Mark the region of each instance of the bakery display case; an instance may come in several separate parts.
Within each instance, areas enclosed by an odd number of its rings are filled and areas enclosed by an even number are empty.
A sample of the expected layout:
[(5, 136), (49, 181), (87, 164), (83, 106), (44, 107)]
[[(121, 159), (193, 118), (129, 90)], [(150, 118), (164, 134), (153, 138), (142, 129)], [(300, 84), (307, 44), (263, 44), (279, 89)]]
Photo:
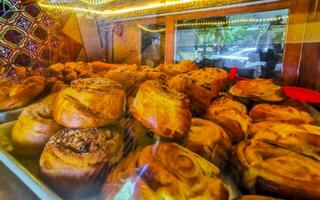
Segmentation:
[(187, 200), (191, 199), (244, 200), (302, 199), (313, 200), (320, 199), (320, 56), (320, 4), (317, 0), (109, 0), (5, 0), (0, 3), (0, 175), (3, 184), (0, 187), (0, 199), (38, 199), (125, 200), (164, 199)]

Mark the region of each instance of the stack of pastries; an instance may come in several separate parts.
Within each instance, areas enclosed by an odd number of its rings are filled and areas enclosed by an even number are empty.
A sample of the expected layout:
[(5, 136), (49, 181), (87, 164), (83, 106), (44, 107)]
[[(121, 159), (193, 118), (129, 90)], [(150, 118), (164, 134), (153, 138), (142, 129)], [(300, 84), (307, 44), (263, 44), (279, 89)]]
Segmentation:
[[(139, 67), (135, 65), (114, 65), (97, 62), (91, 63), (74, 63), (58, 64), (51, 68), (64, 83), (70, 81), (70, 84), (63, 86), (59, 91), (40, 102), (25, 109), (13, 128), (12, 136), (15, 154), (30, 157), (39, 157), (40, 172), (41, 178), (63, 197), (80, 197), (99, 193), (101, 199), (135, 199), (139, 200), (150, 199), (207, 199), (228, 200), (229, 192), (219, 173), (225, 172), (231, 168), (240, 186), (251, 194), (237, 199), (258, 199), (289, 198), (320, 199), (320, 192), (317, 186), (320, 182), (320, 143), (319, 127), (314, 125), (315, 121), (309, 114), (296, 108), (280, 105), (258, 103), (265, 102), (279, 101), (277, 86), (273, 85), (273, 91), (268, 93), (262, 91), (267, 86), (262, 86), (254, 89), (254, 85), (260, 83), (267, 85), (274, 84), (268, 80), (250, 80), (240, 83), (240, 89), (247, 86), (254, 95), (235, 95), (251, 98), (257, 103), (252, 109), (236, 100), (235, 96), (228, 94), (220, 95), (226, 89), (227, 73), (221, 69), (209, 68), (199, 69), (194, 62), (184, 61), (174, 65), (161, 65), (154, 69), (149, 67)], [(235, 93), (233, 88), (230, 93)], [(233, 87), (239, 87), (238, 83)]]

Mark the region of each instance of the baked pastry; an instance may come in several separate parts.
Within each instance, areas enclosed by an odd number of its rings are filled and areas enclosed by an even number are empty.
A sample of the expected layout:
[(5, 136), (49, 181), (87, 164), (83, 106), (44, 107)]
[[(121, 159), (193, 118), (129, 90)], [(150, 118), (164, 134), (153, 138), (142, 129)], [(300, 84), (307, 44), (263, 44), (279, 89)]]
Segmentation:
[(320, 199), (320, 162), (288, 150), (256, 140), (251, 140), (249, 141), (243, 141), (236, 146), (232, 157), (235, 174), (241, 185), (253, 193), (264, 194), (271, 194), (276, 197), (291, 199)]
[(194, 70), (198, 70), (199, 69), (197, 65), (192, 61), (188, 60), (184, 60), (182, 61), (181, 61), (177, 64), (162, 64), (156, 67), (156, 69), (172, 77), (182, 73), (186, 73)]
[(200, 113), (198, 114), (204, 113), (209, 106), (213, 97), (217, 96), (222, 88), (225, 81), (227, 77), (227, 73), (225, 71), (218, 69), (202, 69), (200, 70), (195, 70), (188, 73), (183, 73), (176, 76), (171, 79), (168, 83), (169, 88), (173, 89), (179, 92), (186, 94), (190, 98), (191, 104), (191, 108), (194, 113)]
[(40, 95), (40, 94), (44, 89), (45, 85), (45, 81), (44, 77), (40, 76), (31, 76), (18, 83), (11, 82), (9, 79), (1, 80), (0, 85), (0, 111), (3, 111), (10, 110), (22, 107), (27, 105), (31, 103), (34, 99)]
[(228, 191), (222, 182), (219, 178), (219, 169), (199, 156), (175, 143), (160, 143), (160, 144), (147, 147), (130, 155), (118, 164), (108, 176), (104, 184), (102, 191), (102, 199), (117, 199), (121, 197), (134, 200), (165, 199), (205, 199), (228, 200)]
[(320, 127), (306, 124), (300, 125), (296, 125), (284, 123), (276, 122), (262, 122), (254, 124), (250, 127), (250, 136), (252, 139), (262, 141), (268, 143), (286, 148), (296, 152), (307, 156), (312, 157), (320, 162)]
[(160, 80), (149, 80), (142, 84), (141, 85), (134, 100), (133, 101), (130, 110), (131, 114), (145, 126), (155, 133), (161, 137), (171, 139), (179, 139), (184, 137), (188, 132), (190, 128), (191, 124), (191, 113), (189, 109), (190, 104), (188, 98), (182, 94), (169, 89), (166, 85), (162, 84)]
[(216, 124), (210, 121), (198, 118), (192, 118), (192, 125), (189, 133), (184, 140), (183, 145), (188, 149), (196, 153), (217, 166), (221, 169), (226, 166), (231, 152), (232, 146), (230, 138), (222, 128)]
[(266, 196), (254, 195), (245, 195), (238, 197), (232, 200), (278, 200), (275, 198)]
[(14, 153), (19, 155), (31, 157), (35, 157), (39, 156), (50, 137), (60, 130), (62, 127), (52, 119), (52, 104), (54, 99), (56, 95), (54, 94), (40, 102), (27, 107), (23, 111), (16, 122), (12, 130), (12, 142), (14, 149)]
[(121, 134), (111, 129), (101, 128), (95, 128), (91, 129), (63, 129), (49, 139), (40, 158), (40, 170), (42, 178), (56, 191), (61, 195), (65, 197), (68, 197), (76, 195), (77, 197), (89, 194), (93, 192), (97, 192), (100, 188), (105, 174), (107, 174), (110, 168), (121, 159), (123, 150), (123, 143)]
[(244, 80), (238, 81), (235, 85), (231, 87), (229, 91), (232, 95), (240, 97), (244, 97), (257, 101), (276, 102), (284, 100), (284, 94), (283, 94), (281, 86), (275, 85), (272, 80), (273, 79), (247, 79), (249, 80)]
[(223, 106), (228, 107), (238, 111), (239, 112), (245, 114), (247, 114), (247, 107), (243, 104), (238, 101), (226, 96), (223, 96), (219, 98), (212, 102), (211, 106), (216, 106), (214, 107)]
[(53, 105), (53, 117), (58, 123), (66, 127), (73, 128), (91, 128), (111, 124), (121, 117), (124, 113), (125, 93), (120, 84), (105, 78), (90, 78), (86, 79), (80, 79), (71, 83), (71, 86), (67, 87), (60, 91)]
[[(244, 113), (243, 114), (244, 109), (239, 102), (230, 99), (226, 101), (230, 102), (224, 105), (223, 102), (225, 101), (224, 97), (222, 100), (218, 99), (211, 104), (207, 111), (206, 118), (211, 121), (216, 123), (222, 127), (226, 132), (229, 136), (232, 142), (236, 143), (246, 138), (246, 135), (252, 120), (251, 120), (249, 116)], [(243, 112), (239, 112), (240, 109)]]
[(290, 106), (275, 105), (267, 104), (259, 104), (255, 106), (254, 106), (250, 112), (249, 115), (256, 124), (256, 122), (269, 121), (273, 121), (290, 123), (297, 124), (311, 124), (315, 122), (315, 121), (309, 113), (302, 111)]

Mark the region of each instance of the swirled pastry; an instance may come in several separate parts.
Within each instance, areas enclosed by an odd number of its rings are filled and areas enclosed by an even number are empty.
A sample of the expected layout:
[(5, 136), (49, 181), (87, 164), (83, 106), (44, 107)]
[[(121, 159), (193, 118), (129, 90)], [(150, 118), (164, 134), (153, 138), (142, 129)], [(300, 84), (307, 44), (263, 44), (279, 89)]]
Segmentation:
[(272, 80), (273, 79), (255, 79), (251, 80), (242, 80), (238, 82), (233, 86), (231, 87), (229, 91), (232, 95), (240, 97), (246, 97), (256, 101), (263, 101), (276, 102), (284, 100), (284, 97), (281, 86), (275, 85)]
[(189, 101), (186, 96), (182, 94), (169, 89), (166, 85), (162, 84), (159, 80), (151, 80), (141, 84), (141, 85), (134, 100), (133, 101), (130, 110), (131, 114), (145, 126), (158, 135), (164, 138), (173, 139), (179, 139), (184, 137), (188, 132), (190, 128), (191, 124), (191, 113), (189, 109)]
[(261, 141), (283, 147), (304, 155), (315, 158), (320, 162), (320, 127), (306, 124), (300, 125), (296, 125), (284, 123), (274, 122), (262, 122), (254, 124), (250, 127), (250, 135), (252, 139)]
[(233, 199), (234, 200), (278, 200), (272, 197), (263, 196), (257, 195), (243, 195), (245, 196), (241, 196), (237, 198)]
[(121, 135), (115, 131), (104, 128), (95, 129), (63, 129), (49, 139), (40, 158), (40, 171), (43, 178), (52, 188), (65, 197), (75, 196), (79, 197), (99, 190), (103, 180), (103, 178), (110, 168), (121, 159), (123, 150), (123, 144)]
[(66, 127), (73, 128), (91, 128), (111, 124), (121, 117), (124, 113), (124, 109), (125, 93), (120, 84), (105, 78), (90, 78), (86, 79), (81, 79), (72, 82), (70, 86), (60, 91), (53, 105), (53, 117), (58, 123)]
[(40, 76), (30, 76), (32, 77), (25, 78), (23, 81), (16, 83), (8, 79), (2, 80), (0, 82), (0, 111), (3, 111), (10, 110), (22, 107), (27, 105), (31, 103), (34, 99), (40, 95), (40, 94), (44, 89), (45, 85), (45, 81), (44, 77)]
[(232, 147), (231, 141), (229, 137), (221, 127), (214, 123), (210, 121), (198, 118), (192, 118), (192, 125), (189, 133), (184, 140), (183, 145), (188, 149), (198, 154), (214, 164), (219, 167), (222, 168), (227, 165), (231, 151)]
[[(233, 106), (227, 106), (231, 103), (225, 105), (221, 104), (224, 100), (219, 100), (214, 101), (207, 111), (206, 118), (213, 122), (214, 122), (221, 126), (226, 132), (229, 136), (232, 142), (236, 143), (240, 141), (246, 137), (246, 134), (252, 121), (249, 116), (248, 116), (244, 113), (237, 111), (242, 107), (241, 110), (244, 111), (243, 107), (236, 101), (231, 105)], [(234, 109), (235, 106), (238, 109)]]
[(260, 194), (272, 194), (277, 197), (291, 199), (320, 199), (320, 162), (294, 152), (256, 140), (251, 140), (249, 141), (243, 141), (236, 146), (232, 157), (235, 173), (242, 186), (253, 192)]
[(218, 96), (219, 92), (224, 86), (225, 81), (227, 78), (227, 73), (223, 70), (214, 68), (210, 69), (211, 68), (204, 68), (206, 69), (195, 70), (188, 73), (183, 73), (176, 76), (171, 79), (168, 83), (169, 88), (173, 89), (179, 92), (186, 94), (190, 98), (191, 102), (191, 109), (196, 113), (204, 113), (209, 106), (213, 97)]
[(14, 126), (12, 132), (12, 141), (15, 153), (21, 155), (26, 156), (35, 157), (39, 156), (45, 145), (51, 136), (58, 132), (62, 127), (52, 119), (52, 105), (54, 98), (55, 100), (56, 95), (51, 95), (42, 101), (36, 104), (34, 104), (24, 109)]
[(209, 199), (224, 200), (228, 199), (228, 192), (221, 180), (218, 178), (219, 174), (219, 169), (199, 156), (184, 148), (174, 143), (161, 143), (155, 146), (148, 146), (141, 150), (130, 155), (118, 164), (108, 176), (104, 184), (102, 191), (102, 199), (131, 199), (135, 200), (158, 199)]
[(162, 72), (163, 72), (169, 76), (175, 76), (182, 73), (186, 73), (194, 70), (198, 70), (199, 69), (197, 65), (192, 61), (188, 60), (185, 60), (181, 61), (177, 64), (162, 64), (156, 67), (156, 69)]
[(290, 106), (277, 105), (265, 104), (259, 104), (255, 106), (254, 106), (250, 112), (249, 115), (256, 124), (256, 122), (269, 121), (273, 121), (290, 123), (297, 124), (311, 124), (315, 122), (315, 121), (309, 113), (302, 111)]

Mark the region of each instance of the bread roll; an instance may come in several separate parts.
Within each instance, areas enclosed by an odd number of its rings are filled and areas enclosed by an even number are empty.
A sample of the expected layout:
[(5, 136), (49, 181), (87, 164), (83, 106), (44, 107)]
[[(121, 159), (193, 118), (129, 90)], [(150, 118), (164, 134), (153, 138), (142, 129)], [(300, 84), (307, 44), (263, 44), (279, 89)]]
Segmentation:
[(188, 60), (184, 60), (182, 61), (181, 61), (177, 64), (162, 64), (156, 67), (156, 69), (172, 77), (182, 73), (186, 73), (194, 70), (198, 70), (199, 69), (197, 65), (192, 61)]
[(7, 79), (0, 82), (0, 111), (3, 111), (10, 110), (22, 107), (27, 105), (31, 103), (34, 99), (40, 95), (40, 94), (44, 89), (45, 85), (45, 81), (44, 77), (40, 76), (31, 76), (18, 83), (15, 83), (10, 80)]
[(213, 97), (217, 96), (222, 88), (224, 87), (225, 80), (227, 79), (227, 74), (224, 70), (218, 69), (213, 69), (205, 68), (205, 69), (190, 71), (192, 72), (180, 74), (172, 78), (168, 83), (169, 88), (173, 89), (177, 91), (186, 94), (190, 98), (191, 102), (191, 108), (194, 113), (200, 113), (198, 114), (204, 113), (209, 106)]
[(221, 127), (214, 123), (210, 121), (198, 118), (192, 118), (192, 125), (189, 133), (186, 137), (183, 144), (186, 148), (196, 153), (217, 166), (221, 168), (227, 165), (231, 151), (232, 147), (231, 141), (229, 137), (226, 133)]
[(318, 126), (306, 125), (308, 124), (300, 125), (296, 125), (284, 123), (274, 122), (262, 122), (254, 124), (250, 128), (250, 136), (252, 139), (261, 141), (283, 147), (304, 155), (311, 157), (318, 160), (320, 163), (320, 127)]
[[(244, 113), (245, 109), (239, 102), (231, 100), (232, 99), (226, 100), (229, 102), (225, 104), (224, 105), (225, 100), (223, 99), (217, 99), (217, 100), (213, 102), (210, 106), (207, 111), (206, 118), (211, 121), (216, 123), (222, 127), (226, 132), (229, 136), (232, 142), (236, 143), (246, 138), (246, 135), (252, 120)], [(239, 112), (240, 109), (243, 112)]]
[(42, 178), (57, 192), (64, 197), (91, 195), (99, 190), (104, 176), (113, 165), (121, 159), (123, 150), (123, 144), (121, 135), (115, 131), (104, 128), (94, 128), (92, 129), (64, 129), (52, 136), (46, 145), (40, 159), (40, 170)]
[(241, 185), (253, 193), (264, 194), (272, 194), (276, 197), (290, 199), (320, 199), (320, 162), (313, 159), (293, 152), (286, 149), (255, 140), (243, 141), (236, 146), (232, 157), (234, 170), (238, 180), (239, 180)]
[(315, 122), (315, 121), (309, 113), (302, 111), (290, 106), (275, 105), (267, 104), (259, 104), (255, 106), (254, 106), (250, 112), (249, 115), (255, 123), (265, 121), (270, 121), (283, 122), (297, 124), (311, 124)]
[(244, 80), (238, 81), (235, 85), (231, 87), (229, 91), (232, 95), (240, 97), (244, 97), (248, 98), (252, 100), (259, 101), (276, 102), (284, 100), (284, 94), (283, 94), (281, 86), (275, 85), (272, 80), (273, 79), (255, 79), (251, 80), (247, 79), (249, 80)]
[(247, 107), (243, 104), (238, 101), (226, 96), (223, 96), (213, 101), (211, 105), (216, 107), (219, 106), (223, 106), (231, 108), (238, 111), (239, 112), (245, 114), (247, 114)]
[(131, 114), (132, 113), (133, 117), (140, 121), (145, 126), (158, 135), (164, 138), (173, 139), (179, 139), (184, 137), (188, 132), (190, 128), (191, 124), (191, 113), (189, 109), (190, 104), (186, 96), (182, 94), (168, 89), (169, 88), (158, 80), (150, 80), (142, 84), (139, 89), (130, 109)]
[(62, 127), (52, 119), (52, 105), (56, 96), (57, 95), (53, 94), (42, 101), (36, 104), (34, 104), (24, 109), (14, 126), (12, 132), (12, 141), (14, 149), (14, 153), (19, 155), (31, 157), (36, 157), (40, 155), (45, 145), (51, 136), (58, 132)]
[(130, 155), (118, 164), (108, 176), (104, 184), (102, 191), (102, 199), (112, 199), (123, 198), (136, 200), (149, 199), (211, 199), (224, 200), (228, 199), (228, 192), (221, 180), (219, 178), (219, 169), (199, 156), (184, 148), (174, 143), (160, 143), (160, 144), (147, 147)]
[(82, 79), (72, 82), (70, 87), (65, 88), (59, 92), (53, 106), (53, 117), (58, 123), (66, 127), (73, 128), (90, 128), (102, 126), (110, 124), (114, 122), (124, 114), (124, 109), (125, 93), (120, 84), (105, 78), (90, 78), (86, 79)]

